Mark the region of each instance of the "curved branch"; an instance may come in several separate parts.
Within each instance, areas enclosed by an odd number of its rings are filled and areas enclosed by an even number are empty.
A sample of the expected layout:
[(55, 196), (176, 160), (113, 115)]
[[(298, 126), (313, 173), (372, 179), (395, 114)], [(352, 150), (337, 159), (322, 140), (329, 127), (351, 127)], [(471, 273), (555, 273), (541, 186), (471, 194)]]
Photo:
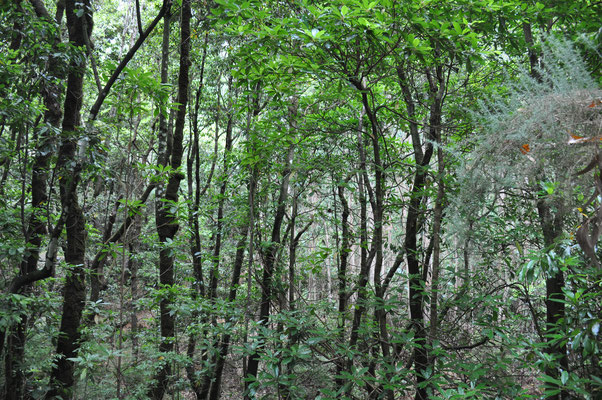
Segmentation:
[(146, 29), (139, 37), (117, 67), (99, 94), (95, 102), (90, 111), (89, 121), (94, 121), (97, 117), (99, 111), (105, 99), (109, 93), (114, 83), (141, 46), (165, 14), (171, 7), (171, 0), (164, 0), (163, 4), (158, 14)]

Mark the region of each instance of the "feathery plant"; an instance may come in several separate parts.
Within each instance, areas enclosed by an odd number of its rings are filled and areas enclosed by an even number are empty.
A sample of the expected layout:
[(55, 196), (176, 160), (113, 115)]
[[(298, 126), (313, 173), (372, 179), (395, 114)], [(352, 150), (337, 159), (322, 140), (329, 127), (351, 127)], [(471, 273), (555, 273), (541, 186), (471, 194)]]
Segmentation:
[[(598, 152), (602, 140), (602, 91), (589, 73), (581, 56), (570, 42), (550, 36), (542, 43), (542, 64), (533, 76), (524, 70), (515, 80), (511, 80), (506, 93), (481, 102), (472, 116), (478, 131), (469, 139), (472, 149), (459, 173), (461, 190), (456, 201), (456, 215), (476, 216), (486, 202), (495, 203), (494, 197), (503, 190), (514, 189), (542, 189), (547, 193), (549, 201), (565, 204), (570, 204), (574, 187), (580, 183), (592, 187), (591, 183), (576, 175), (578, 171), (583, 170)], [(466, 231), (465, 222), (456, 227), (461, 231)]]

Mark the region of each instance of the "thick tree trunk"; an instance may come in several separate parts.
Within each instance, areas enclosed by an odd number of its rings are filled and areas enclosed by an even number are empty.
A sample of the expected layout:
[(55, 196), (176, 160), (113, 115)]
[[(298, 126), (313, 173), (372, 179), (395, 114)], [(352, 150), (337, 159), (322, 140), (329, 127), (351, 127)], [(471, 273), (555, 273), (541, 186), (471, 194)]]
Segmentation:
[[(179, 228), (178, 220), (171, 210), (171, 205), (177, 203), (180, 183), (184, 175), (179, 171), (183, 156), (183, 136), (188, 98), (189, 76), (189, 68), (191, 4), (190, 0), (183, 0), (181, 12), (180, 66), (178, 81), (177, 111), (171, 151), (167, 155), (165, 162), (172, 167), (161, 201), (157, 203), (156, 218), (157, 234), (162, 245), (159, 255), (159, 278), (161, 286), (169, 288), (174, 285), (174, 257), (173, 250), (166, 247), (168, 242), (172, 241)], [(175, 317), (170, 311), (172, 300), (168, 295), (160, 301), (160, 326), (161, 342), (158, 349), (162, 353), (169, 353), (173, 351), (175, 330)], [(161, 400), (168, 386), (171, 369), (167, 356), (155, 377), (155, 381), (147, 395), (154, 400)]]
[[(79, 328), (86, 298), (84, 265), (86, 240), (85, 219), (78, 201), (77, 191), (82, 167), (82, 162), (76, 154), (77, 140), (77, 132), (81, 124), (80, 113), (83, 97), (83, 81), (85, 70), (83, 62), (72, 61), (68, 78), (64, 109), (62, 140), (57, 163), (60, 174), (60, 194), (67, 236), (65, 260), (69, 268), (65, 282), (63, 309), (60, 329), (57, 341), (57, 360), (50, 377), (50, 389), (46, 396), (47, 400), (56, 397), (67, 399), (71, 397), (72, 388), (75, 382), (74, 375), (74, 363), (71, 359), (77, 356), (80, 335)], [(89, 1), (77, 2), (73, 0), (67, 0), (65, 5), (70, 44), (83, 49), (85, 45), (85, 37), (91, 35), (93, 23), (92, 18), (92, 8)], [(82, 7), (85, 11), (79, 17), (77, 11)]]
[(405, 252), (408, 266), (410, 317), (415, 340), (417, 345), (414, 349), (414, 360), (416, 383), (416, 400), (426, 400), (427, 396), (426, 387), (422, 384), (425, 380), (424, 373), (428, 363), (428, 354), (426, 348), (426, 334), (424, 324), (423, 304), (424, 298), (422, 272), (419, 259), (418, 239), (419, 229), (418, 230), (420, 212), (419, 208), (422, 200), (422, 194), (425, 183), (426, 170), (432, 149), (428, 147), (422, 162), (418, 164), (413, 183), (410, 203), (406, 220)]

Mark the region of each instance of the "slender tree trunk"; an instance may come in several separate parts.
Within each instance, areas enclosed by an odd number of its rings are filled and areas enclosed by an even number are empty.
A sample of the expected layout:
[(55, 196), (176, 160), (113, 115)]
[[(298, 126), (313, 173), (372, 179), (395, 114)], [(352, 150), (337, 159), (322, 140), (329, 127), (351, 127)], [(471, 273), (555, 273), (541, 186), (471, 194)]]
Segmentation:
[[(104, 281), (104, 267), (106, 260), (108, 257), (106, 245), (110, 243), (113, 228), (122, 199), (121, 195), (116, 202), (112, 213), (107, 219), (104, 229), (103, 238), (103, 242), (100, 251), (98, 251), (92, 262), (90, 278), (90, 303), (96, 303), (100, 298), (100, 294), (106, 284)], [(91, 313), (89, 317), (88, 316), (89, 324), (94, 318), (94, 313)]]
[[(46, 396), (47, 400), (54, 397), (71, 398), (74, 382), (74, 363), (71, 359), (77, 356), (80, 335), (79, 328), (86, 298), (84, 269), (86, 238), (85, 222), (82, 210), (79, 205), (77, 192), (82, 166), (81, 156), (76, 155), (77, 139), (77, 131), (81, 124), (80, 117), (83, 95), (83, 81), (85, 70), (84, 57), (72, 62), (68, 78), (64, 109), (62, 140), (57, 163), (60, 174), (60, 194), (67, 236), (65, 258), (68, 268), (65, 286), (62, 318), (57, 343), (57, 360), (50, 377), (50, 389)], [(69, 39), (72, 45), (82, 48), (85, 46), (85, 36), (90, 37), (92, 30), (92, 8), (89, 1), (76, 2), (76, 0), (66, 0), (67, 27), (69, 31)], [(84, 12), (79, 17), (76, 11), (83, 6)]]
[[(171, 168), (166, 188), (162, 194), (162, 201), (157, 205), (156, 216), (157, 234), (162, 245), (159, 256), (159, 278), (161, 286), (169, 288), (174, 285), (174, 255), (172, 249), (167, 248), (167, 243), (172, 241), (179, 228), (177, 217), (171, 210), (171, 205), (178, 202), (178, 192), (183, 175), (179, 170), (182, 163), (183, 153), (183, 137), (188, 99), (189, 77), (189, 68), (191, 4), (191, 0), (183, 0), (181, 12), (180, 67), (178, 80), (177, 113), (171, 149), (165, 161)], [(161, 342), (159, 346), (159, 351), (166, 354), (172, 352), (174, 347), (173, 339), (175, 334), (175, 317), (170, 310), (172, 300), (169, 295), (160, 300), (160, 308)], [(171, 372), (168, 356), (161, 366), (155, 377), (155, 382), (149, 391), (148, 396), (155, 400), (162, 399), (168, 385)]]
[[(357, 288), (357, 297), (351, 329), (348, 348), (355, 352), (359, 336), (359, 329), (361, 324), (361, 320), (366, 309), (367, 290), (366, 289), (369, 279), (371, 262), (369, 261), (368, 246), (368, 231), (367, 208), (366, 189), (367, 185), (365, 172), (367, 167), (366, 156), (363, 141), (364, 140), (361, 134), (363, 111), (360, 117), (360, 122), (358, 136), (358, 146), (360, 157), (360, 162), (358, 175), (358, 194), (360, 206), (360, 265), (359, 280)], [(344, 372), (350, 373), (353, 366), (353, 357), (347, 358)], [(352, 389), (352, 383), (348, 381), (342, 393), (348, 394)]]
[[(218, 138), (216, 129), (215, 147), (211, 169), (206, 185), (201, 189), (199, 138), (198, 116), (201, 97), (204, 84), (204, 76), (207, 48), (208, 32), (205, 37), (199, 82), (195, 97), (194, 110), (192, 114), (192, 127), (190, 131), (190, 150), (187, 162), (188, 194), (190, 203), (189, 210), (189, 221), (191, 225), (192, 233), (190, 240), (190, 247), (193, 267), (194, 281), (192, 295), (193, 300), (197, 300), (199, 296), (205, 297), (205, 285), (202, 264), (201, 240), (199, 220), (200, 200), (211, 183), (216, 162)], [(197, 399), (201, 399), (201, 383), (198, 378), (193, 360), (196, 349), (197, 333), (191, 333), (188, 338), (187, 355), (191, 361), (186, 368), (187, 375)], [(198, 313), (194, 312), (193, 319), (198, 318)]]
[(411, 193), (412, 195), (406, 220), (406, 235), (404, 244), (408, 267), (409, 281), (409, 294), (410, 314), (411, 322), (417, 344), (414, 350), (414, 361), (416, 381), (416, 400), (426, 400), (427, 396), (426, 387), (422, 384), (425, 380), (424, 373), (428, 363), (428, 356), (426, 348), (426, 337), (424, 323), (423, 304), (424, 298), (422, 273), (419, 260), (418, 237), (419, 233), (418, 226), (418, 221), (420, 214), (419, 208), (422, 200), (422, 194), (425, 183), (426, 173), (426, 169), (432, 150), (429, 145), (421, 163), (418, 163), (417, 170), (415, 174)]
[[(171, 0), (164, 0), (161, 9), (157, 15), (128, 51), (110, 77), (107, 82), (98, 95), (90, 111), (89, 118), (90, 123), (96, 119), (105, 99), (119, 76), (144, 42), (159, 22), (165, 15), (167, 30), (164, 30), (164, 37), (167, 31), (167, 39), (169, 39), (169, 18), (171, 7)], [(106, 254), (106, 247), (108, 244), (118, 242), (126, 232), (137, 216), (137, 212), (131, 212), (125, 219), (125, 220), (115, 233), (111, 234), (114, 221), (109, 223), (106, 227), (101, 248), (96, 254), (91, 266), (92, 273), (91, 278), (91, 288), (90, 301), (95, 302), (99, 300), (101, 291), (104, 290), (103, 279), (103, 270), (107, 259)], [(151, 193), (156, 188), (156, 183), (152, 182), (147, 187), (140, 199), (138, 207), (145, 203)], [(162, 83), (167, 85), (167, 60), (162, 60)], [(90, 323), (93, 319), (95, 315), (91, 314), (86, 323)], [(163, 45), (164, 56), (167, 57), (168, 49)], [(162, 132), (164, 133), (168, 128), (160, 129), (160, 137)], [(164, 112), (161, 112), (160, 119), (164, 117)], [(166, 108), (166, 104), (162, 104), (163, 108)], [(60, 8), (60, 4), (57, 4), (57, 8)], [(162, 154), (160, 147), (159, 153)]]
[[(228, 180), (229, 168), (232, 146), (233, 115), (229, 112), (226, 133), (222, 175), (218, 201), (217, 219), (216, 223), (214, 249), (212, 259), (213, 266), (211, 272), (210, 278), (209, 301), (214, 305), (217, 298), (217, 290), (219, 274), (223, 228), (224, 210)], [(212, 379), (214, 375), (216, 358), (220, 354), (214, 354), (208, 370), (205, 374), (201, 388), (200, 395), (200, 399), (206, 399), (209, 394)], [(216, 337), (214, 340), (208, 339), (213, 344), (209, 347), (215, 350), (218, 346), (218, 342)], [(213, 326), (217, 325), (216, 314), (214, 313), (211, 320)], [(230, 77), (230, 88), (232, 82)]]
[[(372, 248), (375, 252), (374, 269), (373, 282), (377, 301), (375, 305), (375, 318), (379, 327), (379, 331), (376, 335), (381, 348), (382, 354), (385, 360), (390, 359), (390, 352), (389, 341), (386, 322), (386, 313), (384, 308), (385, 290), (387, 288), (382, 285), (381, 278), (383, 262), (383, 229), (384, 207), (384, 186), (386, 178), (384, 169), (381, 158), (380, 141), (381, 134), (377, 117), (369, 102), (368, 91), (363, 82), (355, 81), (354, 83), (357, 89), (361, 91), (362, 101), (363, 106), (370, 123), (371, 140), (373, 151), (374, 186), (374, 200), (372, 204), (374, 227), (372, 242)], [(386, 390), (386, 397), (392, 400), (393, 394), (391, 390)]]
[[(289, 181), (292, 170), (292, 165), (295, 147), (295, 144), (290, 144), (288, 150), (282, 175), (276, 211), (273, 224), (270, 244), (266, 252), (266, 254), (261, 285), (262, 293), (260, 305), (259, 323), (262, 325), (267, 325), (270, 313), (270, 306), (273, 296), (273, 275), (276, 262), (276, 254), (281, 242), (281, 227), (284, 219), (289, 188)], [(245, 399), (250, 399), (249, 388), (251, 384), (256, 378), (258, 370), (260, 354), (263, 347), (261, 334), (255, 339), (259, 341), (256, 351), (249, 358), (247, 366), (247, 371), (245, 387)], [(296, 101), (289, 108), (289, 113), (296, 117), (297, 107)]]
[[(429, 85), (429, 97), (430, 105), (426, 149), (422, 150), (422, 142), (418, 133), (418, 125), (414, 122), (410, 123), (412, 141), (415, 152), (416, 168), (414, 175), (406, 220), (404, 250), (408, 266), (409, 302), (411, 324), (417, 345), (414, 349), (414, 366), (416, 385), (415, 400), (427, 400), (428, 394), (425, 373), (428, 366), (429, 358), (428, 347), (423, 306), (425, 297), (424, 289), (427, 264), (421, 266), (418, 242), (421, 229), (421, 205), (425, 197), (424, 188), (426, 184), (427, 170), (434, 151), (433, 142), (439, 141), (443, 97), (445, 88), (442, 66), (435, 66), (432, 71), (426, 68), (425, 72)], [(402, 90), (410, 119), (415, 122), (414, 101), (408, 86), (408, 79), (402, 67), (398, 67), (398, 73)]]
[[(209, 400), (217, 400), (220, 398), (222, 377), (225, 361), (228, 354), (231, 337), (229, 333), (223, 335), (214, 363), (215, 365), (213, 376), (211, 376), (211, 386), (209, 394)], [(236, 299), (239, 282), (243, 263), (247, 237), (249, 230), (248, 224), (243, 230), (242, 236), (237, 244), (237, 249), (234, 264), (233, 272), (229, 290), (228, 301), (232, 305)], [(253, 185), (250, 185), (250, 190), (253, 190)]]
[[(347, 271), (349, 254), (351, 250), (350, 248), (351, 236), (349, 226), (350, 207), (344, 193), (344, 186), (337, 186), (338, 196), (342, 206), (342, 218), (341, 222), (342, 236), (341, 244), (339, 252), (339, 267), (337, 272), (338, 286), (338, 323), (339, 341), (343, 344), (345, 337), (345, 324), (347, 316)], [(341, 376), (344, 366), (344, 360), (341, 360), (336, 363), (335, 387), (339, 388), (343, 386), (344, 380)]]
[(289, 243), (288, 284), (288, 310), (293, 311), (295, 307), (295, 271), (297, 242), (295, 240), (295, 231), (296, 221), (298, 214), (298, 196), (297, 191), (294, 187), (293, 191), (291, 216), (290, 223), (290, 235), (291, 239)]
[(128, 268), (130, 272), (131, 298), (131, 305), (130, 318), (131, 330), (132, 352), (135, 364), (138, 360), (139, 355), (138, 330), (138, 317), (136, 311), (136, 302), (140, 296), (139, 291), (139, 284), (138, 273), (140, 262), (135, 255), (139, 252), (140, 243), (137, 238), (138, 238), (141, 228), (140, 224), (135, 224), (132, 236), (133, 237), (133, 241), (129, 243), (128, 260)]
[[(560, 375), (560, 370), (568, 371), (568, 361), (566, 344), (555, 339), (552, 337), (562, 331), (565, 315), (564, 275), (559, 268), (555, 273), (548, 275), (546, 279), (546, 333), (545, 335), (547, 343), (546, 352), (551, 355), (554, 361), (547, 364), (545, 370), (545, 374), (558, 380)], [(562, 232), (563, 219), (561, 214), (553, 215), (550, 207), (546, 202), (544, 198), (537, 201), (537, 208), (546, 249), (551, 249)], [(570, 399), (569, 395), (564, 389), (559, 393), (545, 396), (547, 399), (558, 400)]]
[(432, 339), (436, 336), (438, 328), (438, 284), (440, 267), (441, 227), (443, 215), (445, 189), (443, 177), (444, 171), (443, 149), (439, 146), (437, 150), (438, 164), (438, 172), (437, 183), (438, 187), (433, 219), (433, 234), (432, 238), (433, 244), (433, 256), (431, 282), (430, 315), (430, 335)]
[[(168, 127), (167, 115), (169, 111), (167, 101), (168, 103), (168, 99), (163, 98), (160, 104), (158, 139), (158, 165), (165, 166), (169, 164), (169, 158), (168, 145), (170, 133)], [(161, 85), (169, 85), (169, 50), (171, 27), (171, 9), (170, 7), (163, 17), (164, 22), (163, 25), (161, 55)], [(165, 188), (161, 188), (162, 192)]]
[[(250, 184), (248, 201), (249, 213), (249, 244), (247, 274), (247, 287), (245, 308), (244, 325), (243, 343), (248, 343), (249, 321), (251, 314), (251, 298), (252, 278), (254, 274), (254, 256), (255, 252), (254, 247), (256, 214), (257, 210), (255, 206), (256, 202), (256, 189), (260, 171), (256, 162), (249, 166), (249, 186)], [(256, 146), (251, 131), (251, 124), (255, 118), (261, 112), (260, 100), (261, 81), (257, 81), (254, 86), (252, 94), (248, 95), (247, 100), (248, 108), (247, 113), (245, 133), (247, 141), (247, 151), (252, 154), (256, 154)], [(242, 366), (243, 376), (247, 376), (248, 366), (248, 357), (242, 357)], [(245, 382), (245, 389), (248, 387)]]

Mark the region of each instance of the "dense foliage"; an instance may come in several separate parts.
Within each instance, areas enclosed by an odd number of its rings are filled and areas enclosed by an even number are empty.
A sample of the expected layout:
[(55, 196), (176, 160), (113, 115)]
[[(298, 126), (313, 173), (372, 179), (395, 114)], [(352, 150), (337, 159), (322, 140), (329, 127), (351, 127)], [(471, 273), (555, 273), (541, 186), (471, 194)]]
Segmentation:
[(602, 56), (601, 3), (597, 1), (439, 0), (236, 1), (160, 0), (20, 0), (0, 2), (0, 385), (5, 399), (466, 399), (599, 399), (602, 395), (602, 255), (597, 247), (602, 231)]

